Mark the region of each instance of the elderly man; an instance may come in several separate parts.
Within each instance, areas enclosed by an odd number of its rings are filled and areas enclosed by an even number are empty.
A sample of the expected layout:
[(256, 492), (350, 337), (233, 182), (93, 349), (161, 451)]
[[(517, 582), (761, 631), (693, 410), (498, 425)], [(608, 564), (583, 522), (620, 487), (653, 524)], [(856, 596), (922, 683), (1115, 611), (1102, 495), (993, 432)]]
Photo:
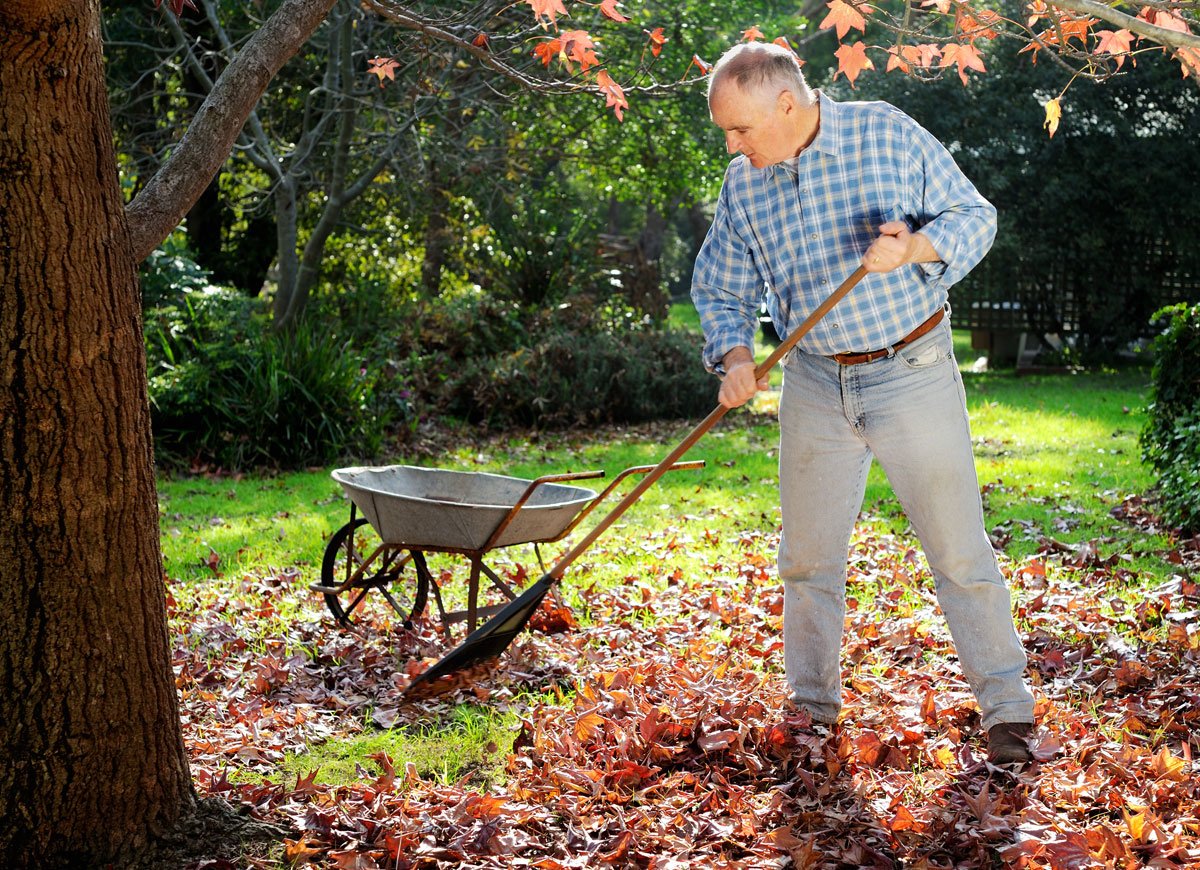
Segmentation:
[(984, 527), (962, 383), (953, 352), (946, 291), (984, 257), (995, 235), (995, 210), (974, 188), (942, 145), (913, 120), (885, 102), (839, 103), (809, 89), (793, 53), (774, 44), (751, 43), (734, 47), (714, 66), (708, 90), (711, 115), (735, 157), (728, 166), (711, 228), (695, 265), (692, 295), (705, 329), (705, 366), (723, 376), (718, 399), (729, 408), (740, 406), (768, 384), (755, 380), (752, 343), (763, 299), (781, 336), (797, 325), (861, 263), (868, 276), (817, 325), (786, 358), (780, 409), (780, 486), (784, 530), (777, 561), (784, 588), (785, 670), (794, 703), (819, 723), (834, 724), (841, 707), (840, 645), (843, 627), (847, 552), (872, 456), (879, 460), (925, 551), (962, 668), (982, 711), (991, 763), (1026, 763), (1035, 703), (1022, 677), (1026, 659), (1013, 623), (1009, 594)]

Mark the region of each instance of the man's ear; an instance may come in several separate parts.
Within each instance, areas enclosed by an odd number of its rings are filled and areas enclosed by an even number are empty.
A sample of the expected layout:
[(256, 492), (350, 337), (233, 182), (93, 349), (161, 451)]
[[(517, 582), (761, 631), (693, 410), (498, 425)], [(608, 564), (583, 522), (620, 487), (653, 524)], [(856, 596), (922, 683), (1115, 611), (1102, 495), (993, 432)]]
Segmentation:
[(789, 114), (795, 110), (798, 104), (794, 96), (790, 90), (785, 89), (780, 92), (777, 98), (777, 108), (785, 114)]

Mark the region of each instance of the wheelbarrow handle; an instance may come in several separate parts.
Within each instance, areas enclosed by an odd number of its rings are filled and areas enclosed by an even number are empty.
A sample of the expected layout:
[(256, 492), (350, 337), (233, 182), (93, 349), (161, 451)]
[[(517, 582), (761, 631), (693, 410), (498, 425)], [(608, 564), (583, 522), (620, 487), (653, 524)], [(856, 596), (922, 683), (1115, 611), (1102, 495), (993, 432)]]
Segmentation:
[[(570, 534), (579, 524), (583, 520), (621, 484), (625, 478), (635, 474), (644, 474), (652, 472), (657, 468), (653, 465), (644, 465), (627, 468), (618, 473), (604, 490), (576, 515), (570, 524), (553, 540), (558, 541)], [(693, 460), (675, 463), (665, 471), (693, 470), (703, 468), (706, 464), (704, 460)]]
[(508, 512), (499, 522), (481, 549), (485, 551), (491, 549), (499, 538), (512, 522), (537, 489), (543, 485), (547, 484), (578, 480), (600, 478), (605, 476), (605, 472), (601, 470), (554, 474), (542, 476), (530, 482), (522, 494), (512, 506)]

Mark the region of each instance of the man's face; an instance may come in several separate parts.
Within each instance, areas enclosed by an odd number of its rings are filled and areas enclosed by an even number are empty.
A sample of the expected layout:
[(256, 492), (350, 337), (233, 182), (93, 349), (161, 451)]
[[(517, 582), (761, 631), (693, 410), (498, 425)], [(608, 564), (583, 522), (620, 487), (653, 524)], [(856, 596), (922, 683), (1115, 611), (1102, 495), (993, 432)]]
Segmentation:
[(755, 168), (764, 168), (795, 156), (798, 149), (792, 141), (792, 129), (787, 123), (790, 107), (794, 103), (787, 99), (791, 94), (769, 96), (764, 93), (745, 92), (733, 81), (720, 82), (712, 94), (710, 108), (712, 121), (725, 132), (727, 150), (732, 154), (740, 152), (746, 156)]

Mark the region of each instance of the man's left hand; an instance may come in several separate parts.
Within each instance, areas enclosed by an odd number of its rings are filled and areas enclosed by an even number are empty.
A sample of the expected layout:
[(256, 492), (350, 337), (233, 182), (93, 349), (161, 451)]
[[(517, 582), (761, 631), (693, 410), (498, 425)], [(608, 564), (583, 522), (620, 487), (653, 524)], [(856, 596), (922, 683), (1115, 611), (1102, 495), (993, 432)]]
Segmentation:
[(872, 243), (863, 256), (863, 265), (867, 271), (880, 273), (889, 272), (904, 265), (911, 263), (936, 261), (940, 258), (927, 237), (919, 232), (915, 233), (910, 232), (906, 223), (902, 221), (889, 221), (879, 227), (880, 234)]

